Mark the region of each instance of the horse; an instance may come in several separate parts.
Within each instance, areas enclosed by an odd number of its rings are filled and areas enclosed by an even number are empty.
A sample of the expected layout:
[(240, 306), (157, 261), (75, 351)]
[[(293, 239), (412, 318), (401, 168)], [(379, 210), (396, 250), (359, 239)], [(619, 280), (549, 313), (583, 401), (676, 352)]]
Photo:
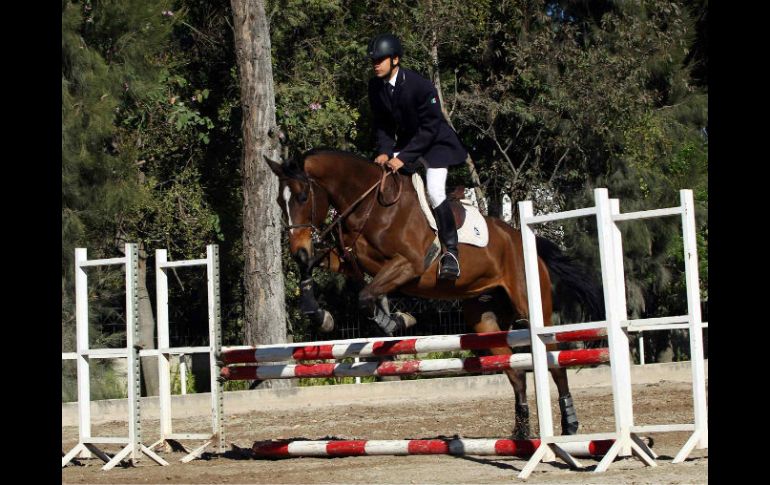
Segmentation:
[[(285, 160), (281, 163), (265, 158), (272, 171), (279, 179), (278, 202), (289, 232), (289, 250), (302, 269), (303, 310), (327, 331), (334, 321), (328, 311), (319, 308), (313, 293), (311, 271), (322, 260), (334, 270), (373, 277), (358, 294), (360, 306), (375, 309), (387, 294), (396, 291), (406, 295), (424, 298), (461, 300), (463, 317), (469, 328), (476, 333), (499, 331), (503, 328), (527, 328), (529, 315), (521, 233), (496, 217), (485, 217), (489, 232), (488, 244), (484, 247), (459, 244), (461, 275), (457, 280), (438, 279), (438, 259), (431, 252), (435, 236), (419, 206), (418, 197), (409, 177), (397, 172), (391, 172), (354, 153), (323, 149), (314, 149), (302, 154), (299, 160)], [(555, 243), (538, 236), (537, 243), (542, 307), (546, 326), (551, 326), (553, 305), (551, 272), (581, 303), (590, 317), (604, 318), (601, 288), (587, 279), (585, 269), (563, 253)], [(526, 397), (526, 372), (522, 370), (505, 370), (515, 394), (515, 415), (512, 436), (516, 439), (530, 438), (529, 410)], [(576, 434), (579, 424), (564, 368), (549, 369), (559, 393), (562, 434)], [(333, 234), (336, 228), (338, 248), (316, 254), (314, 240)], [(339, 214), (336, 221), (320, 230), (331, 205)], [(488, 349), (493, 355), (511, 355), (513, 350), (508, 346)], [(555, 345), (549, 344), (547, 349), (555, 350)]]

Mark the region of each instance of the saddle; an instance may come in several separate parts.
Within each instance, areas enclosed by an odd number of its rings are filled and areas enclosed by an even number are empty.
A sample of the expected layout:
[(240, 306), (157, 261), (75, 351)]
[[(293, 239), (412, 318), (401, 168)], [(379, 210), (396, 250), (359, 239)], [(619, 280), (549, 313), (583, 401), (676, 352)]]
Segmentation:
[(458, 229), (462, 227), (466, 218), (466, 211), (461, 202), (465, 195), (465, 186), (461, 185), (456, 185), (451, 191), (447, 191), (447, 199), (450, 203), (450, 207), (452, 211), (456, 225)]
[[(488, 242), (488, 227), (483, 215), (479, 211), (477, 207), (473, 206), (470, 200), (464, 198), (465, 187), (457, 186), (447, 192), (447, 197), (457, 226), (459, 243), (469, 244), (479, 247), (485, 247)], [(428, 203), (423, 181), (419, 174), (415, 173), (412, 176), (412, 182), (416, 191), (421, 209), (430, 227), (436, 232), (437, 228), (434, 215)], [(438, 246), (438, 238), (435, 242)]]

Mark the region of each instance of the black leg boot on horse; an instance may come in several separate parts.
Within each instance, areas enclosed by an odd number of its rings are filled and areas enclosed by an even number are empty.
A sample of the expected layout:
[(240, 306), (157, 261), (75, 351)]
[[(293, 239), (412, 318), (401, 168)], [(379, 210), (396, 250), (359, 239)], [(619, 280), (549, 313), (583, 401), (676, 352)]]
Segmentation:
[(416, 324), (416, 320), (410, 313), (395, 312), (391, 313), (387, 296), (383, 295), (376, 300), (373, 311), (373, 316), (369, 318), (374, 321), (385, 336), (393, 336), (396, 332), (410, 328)]
[(456, 225), (449, 200), (447, 199), (433, 209), (436, 217), (439, 238), (445, 249), (444, 254), (440, 257), (438, 279), (453, 280), (459, 279), (460, 271), (458, 247), (458, 238)]

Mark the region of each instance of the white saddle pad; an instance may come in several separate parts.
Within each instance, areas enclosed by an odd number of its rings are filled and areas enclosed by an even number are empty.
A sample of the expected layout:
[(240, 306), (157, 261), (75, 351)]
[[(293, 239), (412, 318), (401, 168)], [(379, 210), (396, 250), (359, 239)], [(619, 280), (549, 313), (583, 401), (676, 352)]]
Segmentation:
[[(466, 212), (466, 216), (464, 224), (458, 230), (458, 238), (460, 243), (469, 244), (480, 247), (485, 247), (488, 243), (489, 234), (487, 225), (483, 216), (477, 208), (467, 199), (462, 199), (461, 203)], [(423, 179), (417, 172), (412, 175), (412, 181), (418, 196), (421, 208), (431, 228), (436, 232), (437, 228), (435, 219), (427, 199)]]

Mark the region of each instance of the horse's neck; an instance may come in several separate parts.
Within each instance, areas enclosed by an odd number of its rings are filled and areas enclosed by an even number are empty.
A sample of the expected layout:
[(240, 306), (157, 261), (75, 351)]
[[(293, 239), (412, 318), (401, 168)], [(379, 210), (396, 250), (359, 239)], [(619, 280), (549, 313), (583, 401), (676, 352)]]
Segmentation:
[(322, 177), (318, 179), (319, 184), (325, 189), (329, 196), (329, 200), (332, 206), (339, 212), (343, 212), (360, 199), (362, 195), (376, 183), (379, 183), (379, 177), (373, 173), (374, 172), (365, 166), (358, 173), (354, 170), (354, 174), (345, 176), (338, 171), (327, 170)]

